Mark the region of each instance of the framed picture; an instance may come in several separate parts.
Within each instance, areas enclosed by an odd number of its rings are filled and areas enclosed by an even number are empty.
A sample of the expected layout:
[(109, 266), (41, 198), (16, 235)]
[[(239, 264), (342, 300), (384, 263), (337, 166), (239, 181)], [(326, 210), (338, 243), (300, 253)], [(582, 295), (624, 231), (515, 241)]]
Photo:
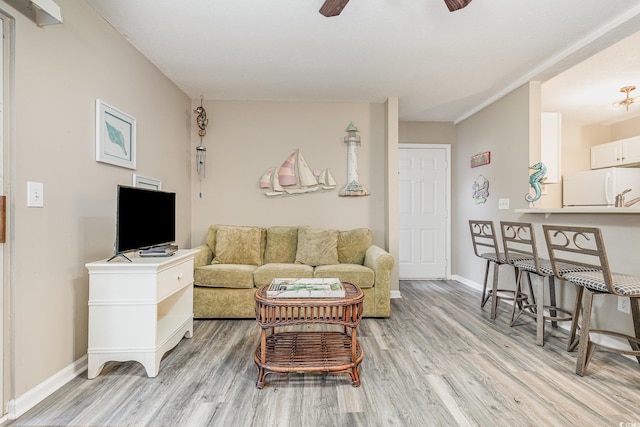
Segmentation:
[(136, 119), (129, 115), (97, 99), (96, 102), (96, 161), (107, 163), (131, 169), (136, 169)]
[(488, 164), (490, 163), (490, 152), (488, 151), (486, 152), (480, 153), (475, 155), (471, 157), (471, 168), (472, 168)]
[(162, 185), (161, 181), (156, 179), (142, 176), (133, 173), (133, 186), (143, 188), (157, 190), (162, 190)]

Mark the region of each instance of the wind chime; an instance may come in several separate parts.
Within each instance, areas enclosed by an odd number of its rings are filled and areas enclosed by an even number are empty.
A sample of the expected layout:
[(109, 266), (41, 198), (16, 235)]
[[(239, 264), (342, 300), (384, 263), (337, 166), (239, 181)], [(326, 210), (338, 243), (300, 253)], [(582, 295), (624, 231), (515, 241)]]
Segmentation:
[(208, 120), (206, 115), (206, 111), (202, 104), (203, 98), (201, 95), (201, 105), (194, 110), (196, 117), (196, 123), (198, 127), (198, 134), (200, 138), (200, 144), (196, 148), (196, 171), (200, 180), (200, 190), (199, 197), (202, 198), (202, 179), (206, 177), (206, 148), (203, 144), (203, 138), (206, 134), (206, 127), (208, 124)]

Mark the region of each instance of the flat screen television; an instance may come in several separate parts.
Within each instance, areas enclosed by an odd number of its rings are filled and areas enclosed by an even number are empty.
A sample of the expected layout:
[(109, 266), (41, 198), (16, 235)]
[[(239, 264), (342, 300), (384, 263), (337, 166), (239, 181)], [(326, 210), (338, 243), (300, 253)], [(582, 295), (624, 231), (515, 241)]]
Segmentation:
[(117, 191), (116, 237), (115, 242), (115, 256), (121, 255), (125, 252), (172, 244), (175, 240), (175, 234), (176, 216), (175, 193), (127, 186), (118, 185)]

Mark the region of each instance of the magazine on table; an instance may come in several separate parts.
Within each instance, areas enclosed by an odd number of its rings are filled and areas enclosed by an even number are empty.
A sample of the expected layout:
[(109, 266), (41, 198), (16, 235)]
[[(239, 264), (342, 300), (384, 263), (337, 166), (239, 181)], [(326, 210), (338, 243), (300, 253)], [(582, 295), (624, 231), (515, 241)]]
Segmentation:
[(275, 278), (271, 283), (267, 290), (267, 297), (276, 298), (345, 298), (345, 290), (340, 280), (336, 278), (306, 278), (302, 279), (288, 278)]

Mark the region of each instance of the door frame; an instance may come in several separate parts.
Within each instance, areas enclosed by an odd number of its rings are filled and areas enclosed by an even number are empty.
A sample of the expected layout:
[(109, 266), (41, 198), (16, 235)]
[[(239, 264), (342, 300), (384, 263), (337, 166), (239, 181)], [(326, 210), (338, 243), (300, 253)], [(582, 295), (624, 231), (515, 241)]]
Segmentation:
[[(445, 230), (445, 253), (447, 261), (445, 269), (445, 278), (449, 281), (451, 278), (451, 264), (452, 260), (451, 241), (451, 177), (452, 173), (451, 168), (451, 144), (437, 144), (415, 143), (401, 143), (397, 146), (399, 150), (408, 149), (445, 149), (445, 154), (447, 166), (446, 171), (446, 176), (445, 207), (447, 212)], [(398, 229), (398, 236), (400, 239), (400, 234)]]
[(12, 257), (14, 246), (14, 208), (12, 187), (14, 182), (15, 162), (14, 158), (16, 139), (15, 128), (16, 112), (15, 81), (15, 47), (16, 31), (15, 18), (0, 8), (0, 20), (2, 20), (2, 67), (0, 74), (2, 87), (0, 93), (2, 100), (0, 146), (2, 163), (0, 167), (0, 194), (5, 196), (5, 242), (0, 244), (0, 257), (2, 264), (0, 279), (0, 351), (4, 362), (0, 366), (0, 400), (2, 407), (0, 422), (8, 419), (10, 399), (15, 396), (15, 356), (14, 352), (15, 334), (15, 326), (12, 321), (13, 303), (14, 294), (11, 288), (13, 281)]

